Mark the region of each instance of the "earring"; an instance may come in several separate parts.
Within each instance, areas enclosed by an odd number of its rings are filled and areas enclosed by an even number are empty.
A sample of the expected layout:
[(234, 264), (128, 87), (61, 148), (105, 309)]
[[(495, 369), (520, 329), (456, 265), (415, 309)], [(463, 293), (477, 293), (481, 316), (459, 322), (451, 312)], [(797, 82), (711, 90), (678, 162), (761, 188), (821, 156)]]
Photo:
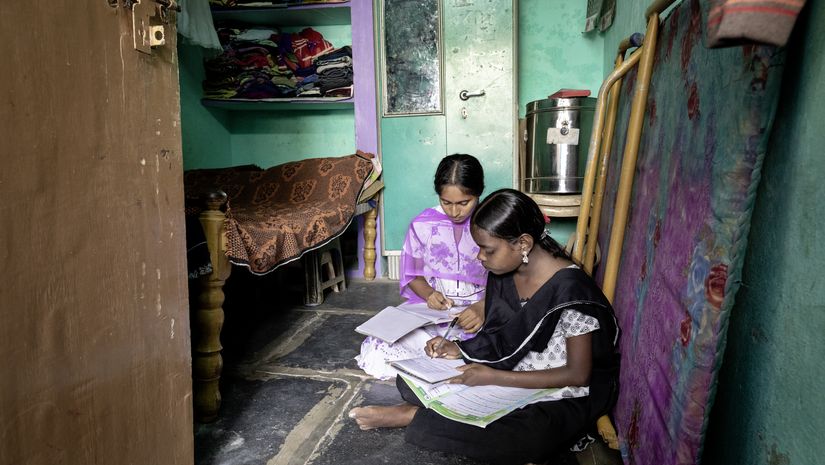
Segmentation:
[(524, 264), (528, 264), (529, 263), (529, 259), (528, 254), (526, 250), (522, 250), (522, 261)]

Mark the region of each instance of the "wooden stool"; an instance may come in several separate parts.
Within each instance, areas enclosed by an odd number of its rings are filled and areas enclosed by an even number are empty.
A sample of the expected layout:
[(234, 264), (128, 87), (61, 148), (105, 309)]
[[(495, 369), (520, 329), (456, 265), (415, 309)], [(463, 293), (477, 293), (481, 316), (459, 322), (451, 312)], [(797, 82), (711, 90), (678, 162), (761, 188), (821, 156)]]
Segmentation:
[(305, 289), (304, 306), (316, 306), (322, 304), (324, 300), (324, 291), (330, 287), (335, 293), (346, 290), (346, 285), (342, 251), (340, 247), (340, 240), (336, 238), (325, 245), (304, 255), (303, 260), (305, 275)]

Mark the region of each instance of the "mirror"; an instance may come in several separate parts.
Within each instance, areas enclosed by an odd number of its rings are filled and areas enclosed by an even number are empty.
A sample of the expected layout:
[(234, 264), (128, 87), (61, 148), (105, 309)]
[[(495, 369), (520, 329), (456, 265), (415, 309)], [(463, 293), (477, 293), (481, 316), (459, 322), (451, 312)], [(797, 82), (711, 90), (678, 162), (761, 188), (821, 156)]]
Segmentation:
[(443, 113), (442, 92), (441, 7), (441, 0), (383, 0), (381, 15), (383, 102), (383, 115), (388, 117)]

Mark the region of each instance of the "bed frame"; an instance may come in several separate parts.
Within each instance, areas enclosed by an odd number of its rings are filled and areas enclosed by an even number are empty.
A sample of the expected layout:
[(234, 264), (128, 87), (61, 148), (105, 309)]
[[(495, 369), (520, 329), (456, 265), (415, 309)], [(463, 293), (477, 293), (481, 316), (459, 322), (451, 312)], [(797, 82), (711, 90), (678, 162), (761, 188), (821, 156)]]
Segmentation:
[[(193, 370), (193, 403), (195, 420), (199, 422), (213, 422), (217, 417), (221, 402), (219, 383), (223, 367), (222, 350), (220, 335), (224, 320), (223, 304), (225, 299), (223, 288), (225, 282), (230, 275), (232, 266), (226, 254), (227, 248), (227, 241), (224, 227), (226, 216), (223, 210), (228, 196), (222, 191), (208, 193), (205, 199), (206, 209), (200, 213), (199, 219), (205, 234), (212, 266), (212, 272), (197, 278), (197, 288), (193, 294), (191, 324), (192, 328)], [(376, 236), (377, 200), (384, 183), (379, 179), (366, 188), (359, 199), (355, 215), (364, 214), (364, 246), (363, 255), (365, 280), (373, 280), (376, 274), (375, 267), (376, 256), (375, 243)], [(314, 289), (312, 293), (323, 292), (323, 289)], [(308, 287), (316, 284), (307, 282)]]

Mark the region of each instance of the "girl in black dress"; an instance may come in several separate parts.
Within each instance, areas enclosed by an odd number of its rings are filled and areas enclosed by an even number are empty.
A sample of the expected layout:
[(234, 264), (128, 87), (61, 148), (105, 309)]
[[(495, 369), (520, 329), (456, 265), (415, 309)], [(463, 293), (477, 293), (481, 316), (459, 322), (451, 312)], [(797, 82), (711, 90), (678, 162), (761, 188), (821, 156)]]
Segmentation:
[(618, 355), (616, 351), (619, 333), (612, 308), (593, 280), (573, 263), (558, 243), (547, 235), (543, 214), (533, 200), (519, 191), (504, 188), (491, 194), (478, 206), (472, 217), (472, 235), (480, 248), (478, 258), (489, 272), (485, 301), (486, 321), (476, 338), (463, 342), (447, 341), (440, 337), (429, 340), (424, 348), (431, 357), (464, 358), (467, 364), (458, 369), (463, 373), (449, 381), (471, 386), (492, 385), (532, 388), (560, 388), (558, 399), (536, 403), (514, 411), (483, 428), (453, 421), (425, 407), (400, 377), (396, 384), (405, 402), (394, 406), (369, 406), (352, 409), (350, 414), (363, 430), (381, 427), (406, 427), (406, 440), (422, 447), (461, 454), (485, 461), (509, 464), (544, 462), (580, 439), (600, 416), (608, 412), (614, 406), (618, 385)]

